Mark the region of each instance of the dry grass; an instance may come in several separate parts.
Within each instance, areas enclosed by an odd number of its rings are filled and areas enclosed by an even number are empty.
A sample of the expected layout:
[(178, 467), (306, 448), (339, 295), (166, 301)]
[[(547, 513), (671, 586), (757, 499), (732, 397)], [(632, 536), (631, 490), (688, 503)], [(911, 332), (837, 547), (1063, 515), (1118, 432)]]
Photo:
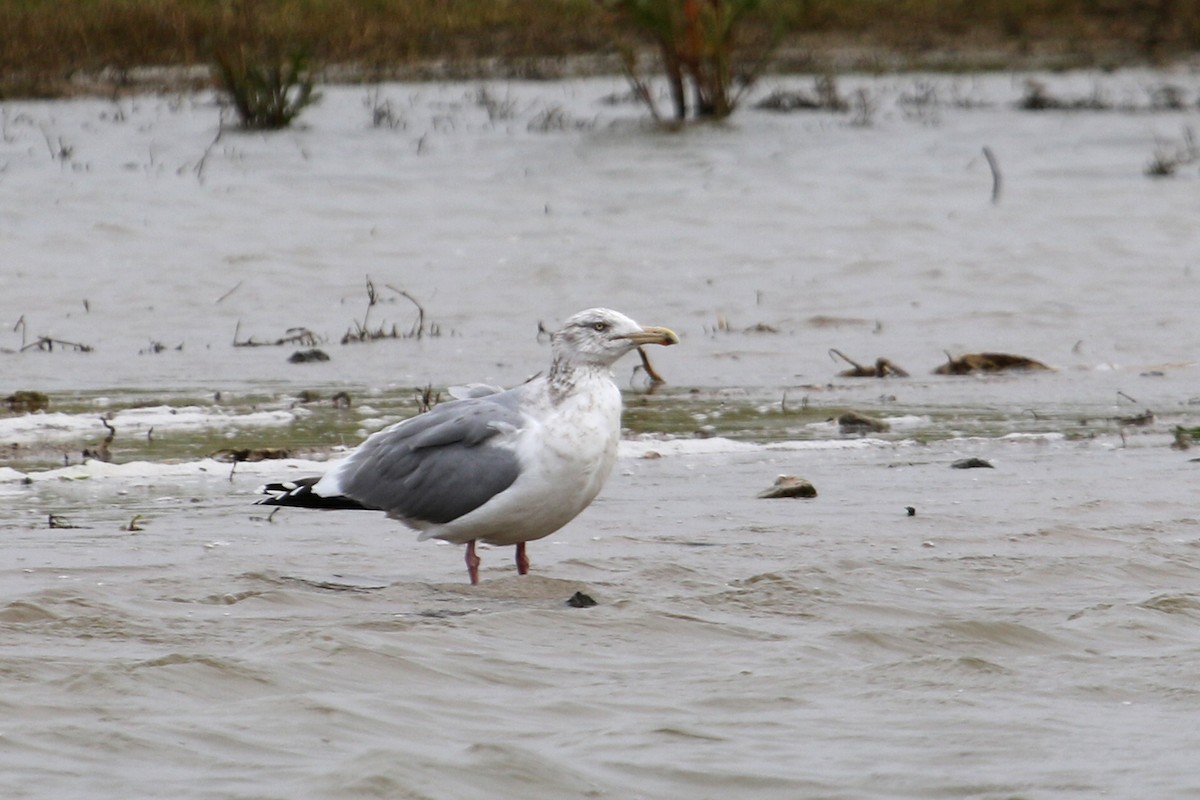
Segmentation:
[[(0, 96), (62, 94), (79, 74), (107, 73), (109, 82), (118, 85), (131, 68), (143, 66), (181, 66), (211, 63), (215, 49), (226, 45), (305, 47), (317, 63), (351, 64), (370, 72), (436, 59), (465, 62), (496, 57), (510, 62), (542, 57), (612, 53), (616, 22), (597, 0), (179, 0), (7, 0), (0, 32)], [(809, 49), (831, 44), (886, 48), (915, 56), (936, 49), (995, 49), (1011, 54), (1064, 53), (1076, 56), (1080, 63), (1171, 57), (1200, 50), (1200, 3), (1187, 0), (764, 0), (765, 18)], [(750, 29), (746, 38), (770, 37), (775, 31)]]

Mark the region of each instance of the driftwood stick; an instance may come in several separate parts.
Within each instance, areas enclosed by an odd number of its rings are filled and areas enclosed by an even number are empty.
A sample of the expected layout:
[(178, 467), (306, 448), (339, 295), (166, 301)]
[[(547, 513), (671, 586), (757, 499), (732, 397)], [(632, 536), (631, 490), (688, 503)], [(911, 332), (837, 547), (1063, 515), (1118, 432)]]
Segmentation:
[(998, 164), (994, 154), (990, 147), (984, 146), (982, 151), (991, 171), (993, 180), (993, 184), (991, 200), (994, 205), (999, 203), (1001, 191), (1002, 179)]
[(643, 347), (639, 346), (637, 349), (643, 368), (650, 379), (653, 385), (661, 385), (666, 383), (665, 379), (657, 372), (651, 363), (648, 356)]
[(832, 355), (840, 358), (845, 361), (858, 371), (863, 372), (868, 371), (869, 368), (864, 367), (840, 351), (835, 348), (831, 348), (828, 352)]

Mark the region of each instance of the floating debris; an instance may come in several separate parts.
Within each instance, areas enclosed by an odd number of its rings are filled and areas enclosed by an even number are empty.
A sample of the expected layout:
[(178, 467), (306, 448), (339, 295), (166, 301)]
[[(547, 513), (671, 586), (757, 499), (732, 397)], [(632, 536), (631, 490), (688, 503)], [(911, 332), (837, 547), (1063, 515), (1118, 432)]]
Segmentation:
[(875, 433), (888, 431), (890, 427), (885, 421), (852, 411), (848, 411), (840, 415), (837, 420), (841, 434), (856, 434)]
[(812, 498), (817, 496), (817, 492), (812, 483), (805, 479), (796, 476), (780, 475), (771, 487), (758, 493), (757, 497), (761, 499), (792, 498)]
[(952, 375), (962, 375), (980, 372), (1027, 371), (1053, 371), (1052, 368), (1034, 359), (1018, 355), (990, 352), (964, 354), (958, 358), (947, 356), (948, 361), (933, 370), (933, 374)]

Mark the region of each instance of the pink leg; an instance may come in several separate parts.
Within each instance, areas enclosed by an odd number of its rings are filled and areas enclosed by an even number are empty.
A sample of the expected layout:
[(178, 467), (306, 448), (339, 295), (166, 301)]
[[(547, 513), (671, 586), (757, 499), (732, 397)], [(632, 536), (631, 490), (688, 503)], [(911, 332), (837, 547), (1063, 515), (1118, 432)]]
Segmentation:
[(472, 540), (467, 543), (465, 559), (471, 584), (474, 585), (479, 583), (479, 569), (481, 561), (475, 552), (475, 540)]
[(515, 559), (519, 575), (524, 575), (528, 573), (530, 564), (529, 560), (526, 554), (525, 542), (521, 542), (516, 545), (516, 554)]

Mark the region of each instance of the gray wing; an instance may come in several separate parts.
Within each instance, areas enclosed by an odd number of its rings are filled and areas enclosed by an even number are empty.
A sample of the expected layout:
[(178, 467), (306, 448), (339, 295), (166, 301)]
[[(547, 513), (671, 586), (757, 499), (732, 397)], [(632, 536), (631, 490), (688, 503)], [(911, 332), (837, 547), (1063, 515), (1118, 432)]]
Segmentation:
[(386, 510), (391, 516), (444, 524), (472, 511), (513, 484), (521, 470), (514, 450), (497, 445), (493, 438), (506, 431), (519, 430), (523, 423), (515, 392), (509, 391), (441, 404), (427, 412), (369, 437), (338, 469), (337, 482), (341, 493), (363, 504)]

